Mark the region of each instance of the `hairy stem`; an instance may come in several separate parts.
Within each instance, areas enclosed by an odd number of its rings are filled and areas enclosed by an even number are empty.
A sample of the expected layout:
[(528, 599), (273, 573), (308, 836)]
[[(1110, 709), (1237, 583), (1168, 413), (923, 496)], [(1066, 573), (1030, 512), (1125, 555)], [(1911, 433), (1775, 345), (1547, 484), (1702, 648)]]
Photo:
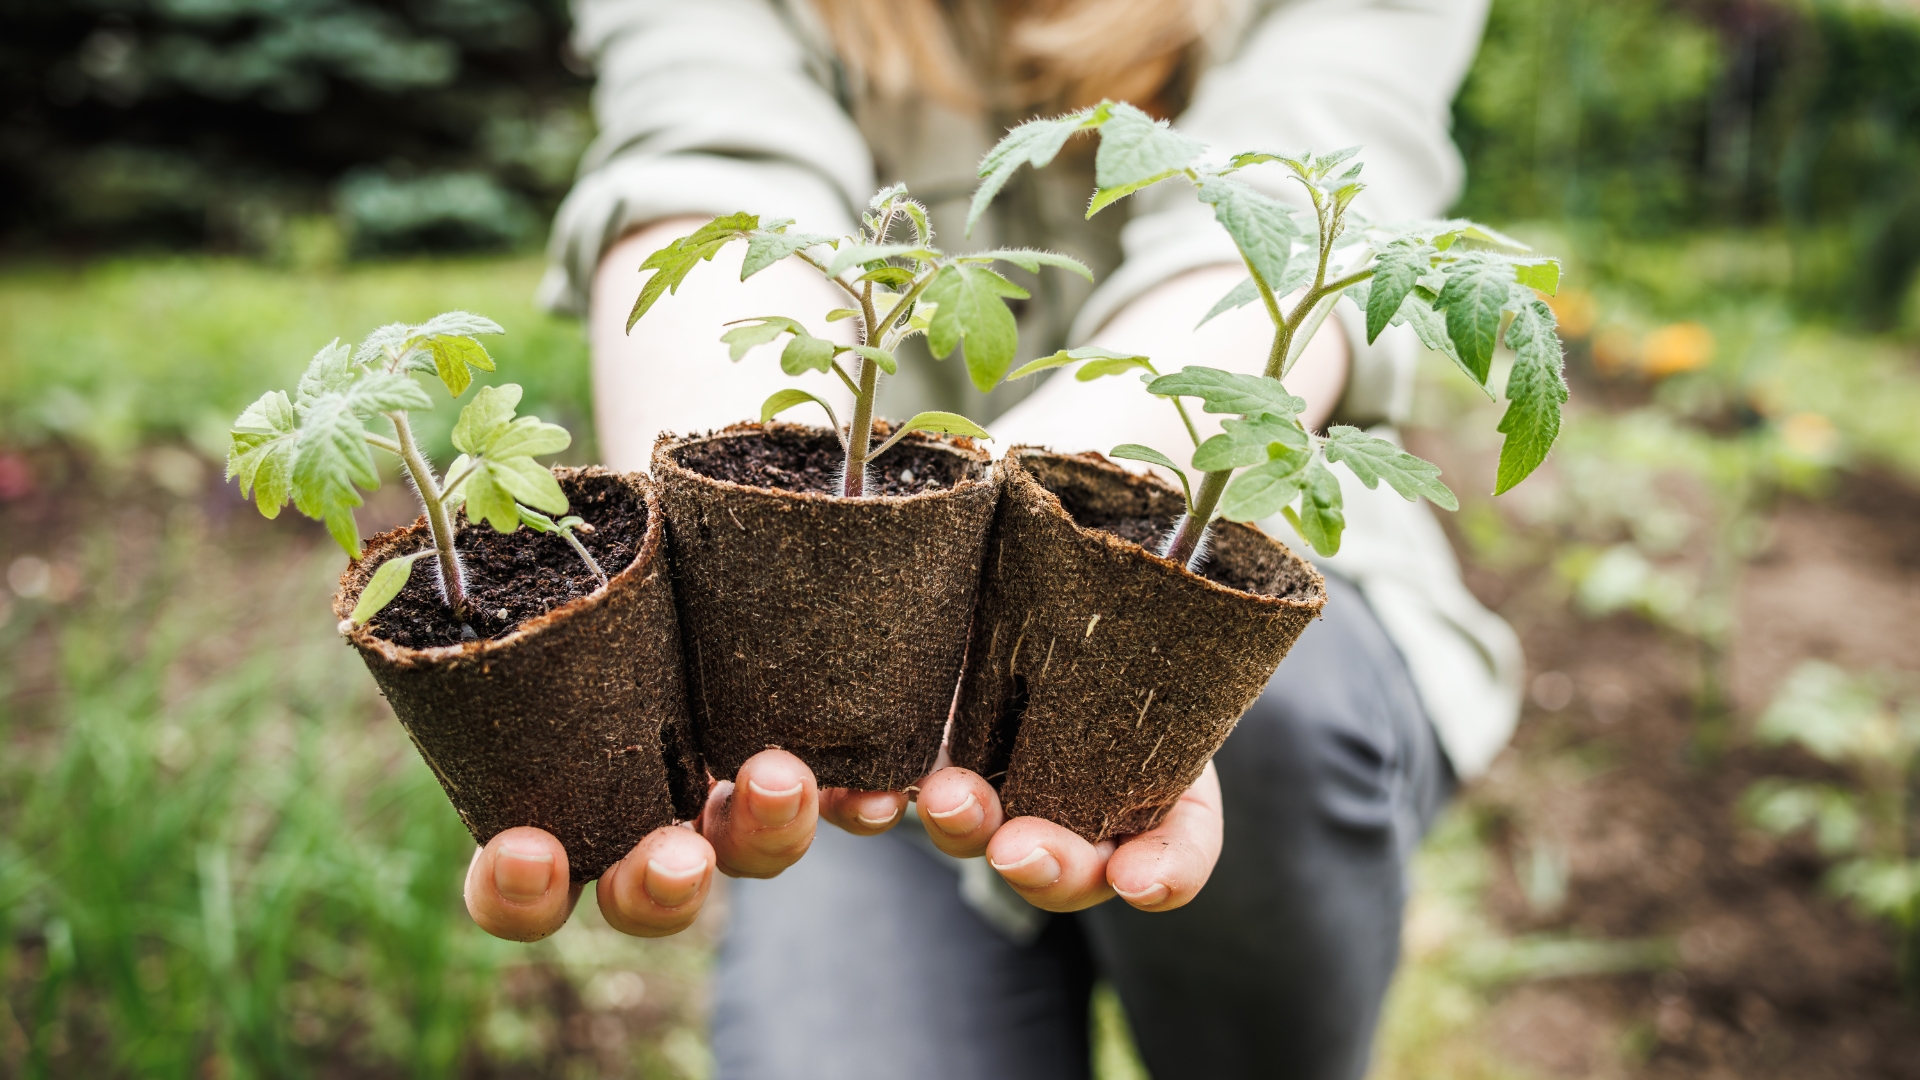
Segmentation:
[(576, 536), (574, 530), (569, 528), (559, 530), (561, 534), (574, 549), (588, 567), (595, 575), (603, 587), (607, 585), (609, 581), (608, 577), (600, 565)]
[(454, 533), (441, 490), (435, 483), (432, 468), (420, 451), (405, 413), (393, 412), (387, 414), (394, 427), (402, 461), (416, 489), (427, 517), (439, 564), (443, 598), (458, 618), (465, 618), (467, 608), (462, 570), (454, 543)]
[[(864, 496), (864, 472), (870, 453), (874, 397), (878, 374), (878, 364), (861, 356), (858, 369), (859, 384), (855, 396), (855, 407), (846, 442), (845, 469), (842, 495), (851, 498)], [(873, 338), (876, 321), (872, 299), (872, 283), (868, 282), (860, 297), (862, 308), (862, 319), (860, 329), (861, 344), (870, 344)]]
[(1191, 569), (1216, 507), (1231, 475), (1231, 469), (1204, 473), (1201, 484), (1192, 504), (1162, 553), (1164, 557)]

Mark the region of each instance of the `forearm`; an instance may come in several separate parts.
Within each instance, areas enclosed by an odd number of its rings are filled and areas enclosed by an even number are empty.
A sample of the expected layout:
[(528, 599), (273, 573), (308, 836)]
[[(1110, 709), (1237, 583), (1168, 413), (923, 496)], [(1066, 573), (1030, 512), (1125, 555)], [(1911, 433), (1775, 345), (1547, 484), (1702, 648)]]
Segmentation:
[[(1194, 326), (1221, 296), (1246, 276), (1245, 267), (1220, 265), (1193, 271), (1167, 281), (1126, 305), (1088, 343), (1149, 356), (1159, 371), (1169, 373), (1191, 365), (1215, 367), (1250, 374), (1262, 373), (1272, 341), (1274, 327), (1258, 303), (1221, 315), (1195, 331)], [(1145, 443), (1184, 463), (1193, 443), (1176, 410), (1166, 401), (1152, 396), (1132, 377), (1110, 377), (1083, 383), (1066, 374), (1056, 376), (991, 426), (1002, 445), (1028, 441), (1067, 451), (1106, 450), (1121, 442)], [(1311, 429), (1322, 428), (1344, 391), (1349, 366), (1349, 349), (1337, 322), (1327, 321), (1287, 378), (1287, 389), (1308, 401), (1302, 420)], [(1202, 439), (1220, 431), (1221, 417), (1204, 413), (1192, 404), (1188, 410)]]
[[(693, 432), (757, 418), (763, 399), (782, 387), (797, 385), (827, 399), (840, 411), (851, 398), (833, 376), (810, 373), (796, 381), (780, 371), (777, 347), (761, 348), (732, 364), (720, 339), (727, 321), (776, 314), (802, 320), (816, 335), (842, 339), (846, 323), (826, 324), (825, 312), (843, 303), (839, 293), (814, 270), (792, 259), (777, 263), (743, 283), (739, 279), (743, 248), (734, 244), (688, 275), (676, 294), (663, 297), (629, 333), (625, 322), (645, 277), (637, 270), (647, 255), (702, 224), (705, 219), (683, 218), (660, 221), (631, 233), (609, 249), (594, 275), (589, 320), (597, 428), (602, 461), (619, 470), (645, 469), (655, 437), (662, 431)], [(792, 419), (822, 424), (825, 417), (795, 414)]]

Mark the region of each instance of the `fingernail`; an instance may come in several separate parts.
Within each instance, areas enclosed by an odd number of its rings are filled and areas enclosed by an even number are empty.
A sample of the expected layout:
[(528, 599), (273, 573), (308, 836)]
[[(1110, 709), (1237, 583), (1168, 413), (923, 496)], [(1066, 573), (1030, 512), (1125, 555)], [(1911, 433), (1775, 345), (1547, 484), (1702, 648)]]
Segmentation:
[(1137, 907), (1150, 907), (1163, 901), (1169, 894), (1170, 890), (1163, 883), (1155, 882), (1142, 891), (1130, 893), (1113, 885), (1114, 892), (1127, 902)]
[(1053, 884), (1058, 881), (1062, 873), (1060, 864), (1044, 846), (1037, 846), (1016, 863), (1002, 864), (989, 859), (990, 865), (1012, 884), (1024, 888), (1042, 888)]
[(971, 833), (980, 826), (984, 812), (975, 796), (969, 791), (962, 803), (947, 811), (942, 812), (929, 809), (927, 815), (941, 831), (949, 835), (962, 836)]
[(493, 873), (496, 890), (501, 897), (511, 902), (525, 904), (538, 900), (548, 891), (553, 877), (554, 859), (551, 852), (537, 847), (517, 847), (504, 844), (495, 855)]
[(879, 816), (870, 816), (857, 809), (853, 812), (855, 817), (864, 827), (878, 829), (890, 826), (899, 818), (902, 809), (900, 805), (892, 802), (889, 798), (885, 805), (885, 812)]
[(664, 865), (657, 859), (648, 859), (644, 889), (653, 902), (663, 907), (671, 908), (686, 903), (696, 894), (707, 867), (704, 859), (689, 867), (671, 867)]
[(799, 812), (804, 784), (797, 782), (789, 789), (771, 790), (750, 779), (747, 786), (753, 797), (752, 816), (762, 825), (768, 827), (782, 826), (794, 820)]

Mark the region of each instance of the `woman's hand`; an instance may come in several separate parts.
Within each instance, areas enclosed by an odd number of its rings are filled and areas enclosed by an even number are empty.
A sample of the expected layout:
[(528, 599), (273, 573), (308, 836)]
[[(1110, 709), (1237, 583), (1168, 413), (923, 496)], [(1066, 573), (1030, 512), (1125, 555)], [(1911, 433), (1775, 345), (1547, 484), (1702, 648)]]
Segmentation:
[[(714, 869), (736, 877), (773, 877), (798, 860), (812, 843), (820, 808), (820, 793), (809, 767), (788, 752), (771, 748), (746, 761), (734, 781), (714, 784), (697, 826), (657, 828), (598, 880), (597, 897), (602, 914), (614, 928), (639, 937), (668, 936), (689, 927), (697, 917), (710, 890)], [(582, 888), (569, 885), (567, 852), (554, 836), (538, 828), (520, 827), (499, 834), (477, 851), (466, 876), (465, 897), (470, 916), (488, 933), (511, 940), (534, 941), (550, 935), (567, 921)]]
[(1006, 820), (997, 792), (978, 774), (958, 767), (941, 769), (922, 781), (917, 810), (930, 838), (944, 853), (961, 858), (983, 855), (1008, 884), (1031, 904), (1048, 911), (1069, 912), (1094, 906), (1117, 894), (1131, 906), (1147, 911), (1169, 911), (1190, 902), (1209, 878), (1221, 850), (1223, 831), (1222, 805), (1217, 773), (1210, 761), (1198, 781), (1186, 792), (1158, 828), (1120, 840), (1094, 844), (1059, 825), (1034, 816)]

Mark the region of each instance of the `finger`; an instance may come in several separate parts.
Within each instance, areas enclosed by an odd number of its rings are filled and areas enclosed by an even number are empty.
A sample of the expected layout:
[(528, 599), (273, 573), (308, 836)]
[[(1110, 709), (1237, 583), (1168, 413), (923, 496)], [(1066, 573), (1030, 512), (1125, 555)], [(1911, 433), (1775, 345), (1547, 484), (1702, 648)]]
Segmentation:
[(1010, 820), (992, 835), (986, 854), (990, 864), (1015, 891), (1037, 907), (1054, 912), (1073, 912), (1099, 903), (1113, 896), (1104, 868), (1116, 845), (1110, 840), (1095, 845), (1059, 825), (1036, 817), (1021, 817)]
[(1178, 908), (1192, 900), (1206, 882), (1219, 857), (1223, 840), (1223, 817), (1219, 780), (1213, 764), (1209, 762), (1198, 781), (1184, 794), (1158, 828), (1123, 840), (1107, 864), (1107, 882), (1124, 901), (1141, 910), (1162, 911)]
[(518, 941), (535, 941), (550, 935), (565, 923), (580, 893), (580, 887), (570, 885), (568, 861), (564, 847), (551, 834), (533, 827), (518, 827), (501, 832), (476, 851), (466, 877), (464, 895), (470, 915), (481, 928), (497, 937)]
[(938, 770), (922, 781), (917, 800), (918, 813), (929, 837), (940, 850), (956, 858), (971, 858), (984, 854), (992, 837), (1006, 819), (998, 795), (986, 780), (970, 770), (955, 767)]
[(712, 844), (691, 829), (682, 827), (664, 827), (649, 834), (627, 856), (601, 876), (596, 887), (601, 912), (611, 926), (624, 933), (641, 937), (661, 937), (681, 932), (694, 922), (710, 889), (716, 861)]
[(730, 876), (762, 878), (775, 876), (800, 858), (811, 844), (818, 818), (819, 792), (812, 771), (794, 755), (783, 750), (769, 749), (755, 755), (742, 765), (733, 782), (717, 783), (709, 794), (700, 829), (715, 851), (718, 868)]
[(821, 792), (820, 815), (833, 824), (855, 835), (877, 835), (890, 829), (902, 819), (908, 800), (905, 792), (880, 792), (841, 788), (830, 788)]

